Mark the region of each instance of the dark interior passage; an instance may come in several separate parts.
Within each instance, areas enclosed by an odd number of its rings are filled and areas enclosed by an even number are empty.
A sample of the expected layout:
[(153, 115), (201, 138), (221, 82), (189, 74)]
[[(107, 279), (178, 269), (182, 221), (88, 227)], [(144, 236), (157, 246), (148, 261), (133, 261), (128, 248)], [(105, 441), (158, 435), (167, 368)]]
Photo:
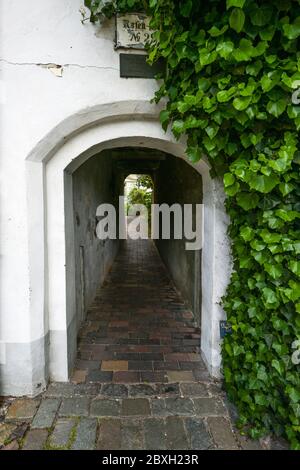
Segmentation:
[(166, 240), (118, 240), (118, 226), (116, 239), (97, 239), (97, 209), (100, 204), (112, 204), (116, 210), (116, 221), (119, 226), (120, 206), (119, 196), (124, 195), (124, 181), (129, 174), (149, 175), (154, 183), (153, 202), (157, 204), (177, 204), (183, 209), (184, 204), (202, 204), (202, 180), (197, 171), (181, 159), (153, 149), (121, 148), (102, 152), (83, 163), (73, 174), (74, 246), (76, 311), (72, 328), (79, 332), (79, 348), (75, 374), (78, 380), (121, 381), (151, 381), (194, 380), (201, 369), (200, 353), (201, 250), (189, 251), (185, 249), (185, 238), (175, 240), (173, 235), (175, 220), (171, 214), (171, 238)]
[(98, 290), (95, 300), (88, 311), (86, 320), (79, 333), (78, 355), (73, 380), (81, 382), (106, 382), (127, 383), (150, 382), (181, 382), (198, 380), (201, 375), (205, 374), (205, 369), (200, 357), (200, 332), (195, 323), (193, 314), (175, 288), (159, 256), (154, 243), (150, 240), (127, 240), (122, 246), (102, 287)]

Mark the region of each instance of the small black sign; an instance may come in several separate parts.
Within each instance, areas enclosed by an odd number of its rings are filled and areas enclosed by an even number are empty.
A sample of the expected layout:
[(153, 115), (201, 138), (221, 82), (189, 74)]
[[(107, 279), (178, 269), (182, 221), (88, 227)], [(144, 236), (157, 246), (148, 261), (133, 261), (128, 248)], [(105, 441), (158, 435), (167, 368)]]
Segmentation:
[(120, 78), (140, 78), (153, 79), (157, 74), (164, 73), (165, 69), (165, 64), (164, 60), (159, 60), (154, 64), (150, 66), (146, 61), (147, 56), (143, 54), (126, 54), (120, 53)]
[(225, 320), (221, 320), (220, 323), (220, 338), (222, 339), (227, 335), (232, 333), (232, 328), (230, 323), (229, 323)]

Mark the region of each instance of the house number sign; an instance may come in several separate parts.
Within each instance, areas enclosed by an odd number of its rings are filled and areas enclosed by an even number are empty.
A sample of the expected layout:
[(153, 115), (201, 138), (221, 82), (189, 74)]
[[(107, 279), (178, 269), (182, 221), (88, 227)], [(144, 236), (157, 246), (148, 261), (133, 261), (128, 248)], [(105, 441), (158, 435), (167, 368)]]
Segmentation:
[(145, 48), (145, 44), (150, 40), (152, 32), (149, 27), (150, 17), (143, 14), (128, 14), (124, 15), (116, 15), (116, 34), (115, 47), (116, 49), (121, 48), (130, 49), (130, 48), (143, 50)]

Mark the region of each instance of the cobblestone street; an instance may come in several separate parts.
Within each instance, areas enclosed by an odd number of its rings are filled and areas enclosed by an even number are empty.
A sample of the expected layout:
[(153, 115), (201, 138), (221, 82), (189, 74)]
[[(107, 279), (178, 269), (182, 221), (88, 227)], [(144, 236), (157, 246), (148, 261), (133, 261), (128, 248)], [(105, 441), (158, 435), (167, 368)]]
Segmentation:
[(170, 280), (151, 241), (129, 241), (121, 250), (105, 282), (88, 312), (87, 318), (80, 330), (76, 366), (70, 383), (51, 383), (46, 392), (36, 398), (3, 399), (0, 420), (0, 445), (4, 450), (20, 449), (148, 449), (259, 449), (260, 445), (241, 436), (234, 428), (220, 383), (211, 379), (200, 357), (200, 332), (190, 311), (186, 306)]

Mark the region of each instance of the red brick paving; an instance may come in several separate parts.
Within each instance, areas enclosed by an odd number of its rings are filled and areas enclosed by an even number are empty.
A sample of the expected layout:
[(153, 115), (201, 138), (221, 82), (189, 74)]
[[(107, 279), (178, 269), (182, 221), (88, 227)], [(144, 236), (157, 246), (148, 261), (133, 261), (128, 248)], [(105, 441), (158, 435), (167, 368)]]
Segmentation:
[(98, 292), (94, 302), (88, 311), (87, 318), (80, 331), (78, 345), (78, 357), (73, 380), (83, 380), (86, 376), (86, 382), (106, 382), (125, 383), (148, 382), (171, 382), (175, 376), (184, 381), (186, 377), (197, 380), (200, 371), (205, 369), (200, 357), (200, 332), (194, 321), (193, 314), (175, 289), (152, 241), (148, 240), (127, 240), (123, 245), (104, 283)]

